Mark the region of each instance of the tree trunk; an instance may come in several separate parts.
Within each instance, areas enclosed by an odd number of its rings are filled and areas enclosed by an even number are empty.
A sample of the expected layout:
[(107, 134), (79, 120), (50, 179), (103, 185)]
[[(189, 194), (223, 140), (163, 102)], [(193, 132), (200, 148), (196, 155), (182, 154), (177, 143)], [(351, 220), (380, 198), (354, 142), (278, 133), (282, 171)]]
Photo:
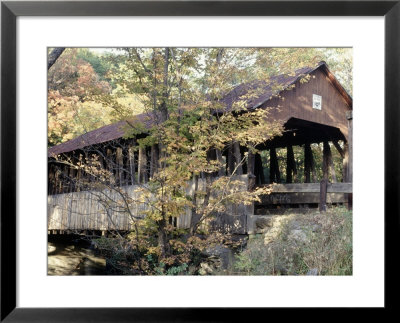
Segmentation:
[(192, 201), (193, 205), (191, 212), (190, 227), (190, 234), (193, 235), (195, 230), (195, 227), (197, 223), (200, 219), (200, 217), (197, 213), (197, 202), (198, 182), (198, 175), (194, 175), (193, 179), (194, 181), (194, 189)]
[(238, 142), (234, 140), (233, 145), (233, 151), (235, 159), (235, 160), (236, 175), (242, 175), (243, 173), (243, 171), (241, 161), (241, 157), (240, 146)]
[(66, 49), (62, 47), (56, 47), (58, 48), (54, 48), (50, 54), (48, 56), (48, 70), (52, 67), (59, 57), (63, 52)]
[(162, 95), (163, 97), (161, 107), (160, 107), (162, 119), (161, 121), (164, 122), (168, 119), (168, 110), (167, 106), (168, 92), (168, 76), (169, 58), (169, 54), (170, 50), (169, 47), (166, 47), (164, 53), (164, 61), (163, 82), (163, 91)]
[(159, 221), (157, 221), (158, 231), (158, 245), (160, 248), (160, 252), (161, 252), (160, 256), (160, 260), (161, 260), (166, 257), (166, 256), (169, 252), (169, 249), (167, 235), (165, 230), (166, 224), (165, 218), (165, 214), (163, 214), (163, 219)]

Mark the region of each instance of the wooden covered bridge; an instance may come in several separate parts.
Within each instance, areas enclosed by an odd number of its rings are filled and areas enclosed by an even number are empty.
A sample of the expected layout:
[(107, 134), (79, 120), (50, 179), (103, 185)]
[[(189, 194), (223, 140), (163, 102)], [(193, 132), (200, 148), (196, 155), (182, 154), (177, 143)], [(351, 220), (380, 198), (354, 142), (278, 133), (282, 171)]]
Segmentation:
[[(227, 110), (232, 109), (232, 105), (254, 88), (263, 89), (257, 97), (253, 97), (245, 102), (248, 109), (269, 109), (269, 117), (281, 123), (284, 127), (283, 135), (269, 140), (258, 147), (260, 153), (254, 155), (249, 153), (246, 162), (236, 170), (238, 175), (246, 183), (249, 190), (259, 185), (268, 185), (274, 182), (273, 193), (262, 198), (262, 202), (250, 207), (239, 206), (235, 207), (231, 218), (239, 218), (242, 233), (252, 232), (257, 215), (282, 207), (316, 206), (322, 203), (339, 203), (351, 206), (352, 178), (352, 99), (330, 71), (325, 63), (321, 62), (314, 68), (307, 67), (297, 70), (291, 75), (281, 75), (271, 78), (269, 83), (260, 81), (237, 86), (221, 100)], [(132, 227), (128, 217), (116, 208), (107, 211), (96, 199), (97, 193), (93, 192), (95, 179), (81, 167), (69, 167), (71, 163), (78, 165), (83, 162), (87, 156), (96, 155), (96, 160), (101, 166), (114, 174), (114, 185), (121, 187), (132, 196), (136, 185), (145, 183), (152, 177), (156, 167), (153, 161), (157, 159), (158, 151), (157, 146), (136, 149), (136, 139), (123, 139), (129, 121), (121, 121), (89, 132), (69, 141), (48, 149), (48, 230), (56, 230), (62, 232), (72, 230), (128, 230)], [(246, 149), (233, 141), (224, 151), (216, 153), (214, 158), (220, 158), (226, 165), (223, 172), (229, 175), (244, 155)], [(322, 144), (323, 150), (321, 164), (322, 173), (318, 176), (312, 149), (314, 144)], [(304, 154), (304, 174), (298, 176), (298, 166), (295, 160), (293, 147), (301, 147)], [(342, 174), (337, 174), (333, 162), (331, 147), (340, 153)], [(144, 113), (134, 118), (149, 128), (152, 124), (152, 118)], [(190, 211), (176, 222), (177, 227), (188, 227), (190, 220)], [(286, 149), (284, 170), (279, 166), (277, 150)], [(146, 209), (145, 205), (139, 203), (134, 207), (138, 217)], [(189, 186), (188, 195), (193, 190)], [(109, 194), (119, 194), (111, 190)], [(282, 171), (287, 175), (283, 179)], [(339, 178), (342, 183), (336, 183)], [(321, 196), (326, 199), (321, 201)], [(299, 178), (303, 179), (301, 184)]]

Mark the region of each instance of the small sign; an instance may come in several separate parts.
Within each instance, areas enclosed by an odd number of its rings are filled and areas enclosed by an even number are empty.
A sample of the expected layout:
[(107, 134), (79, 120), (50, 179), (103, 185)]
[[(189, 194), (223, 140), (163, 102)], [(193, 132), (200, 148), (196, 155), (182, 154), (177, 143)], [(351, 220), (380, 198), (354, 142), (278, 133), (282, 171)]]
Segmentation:
[(313, 109), (321, 110), (322, 106), (322, 96), (314, 94), (313, 95)]

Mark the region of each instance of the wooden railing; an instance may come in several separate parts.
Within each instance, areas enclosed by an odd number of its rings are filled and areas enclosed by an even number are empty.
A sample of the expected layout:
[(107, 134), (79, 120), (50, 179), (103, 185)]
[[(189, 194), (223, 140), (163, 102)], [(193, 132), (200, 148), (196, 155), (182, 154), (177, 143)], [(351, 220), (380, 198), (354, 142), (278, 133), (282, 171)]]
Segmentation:
[(262, 204), (297, 204), (318, 203), (321, 211), (325, 211), (327, 202), (330, 203), (349, 203), (349, 196), (352, 192), (352, 183), (330, 183), (326, 180), (323, 180), (319, 183), (304, 183), (282, 184), (273, 184), (265, 185), (271, 189), (271, 194), (262, 197)]

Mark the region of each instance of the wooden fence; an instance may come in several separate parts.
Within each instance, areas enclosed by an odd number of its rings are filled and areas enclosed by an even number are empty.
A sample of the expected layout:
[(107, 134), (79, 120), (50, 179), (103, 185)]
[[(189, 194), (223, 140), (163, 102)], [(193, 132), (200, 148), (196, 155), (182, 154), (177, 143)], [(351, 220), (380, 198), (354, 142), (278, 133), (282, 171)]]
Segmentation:
[(262, 196), (260, 205), (282, 205), (305, 204), (318, 204), (321, 211), (326, 210), (326, 204), (338, 203), (342, 203), (346, 204), (349, 203), (349, 196), (352, 192), (352, 183), (329, 183), (325, 180), (323, 180), (319, 183), (304, 183), (282, 184), (273, 184), (266, 186), (272, 189), (271, 194)]
[[(124, 208), (121, 194), (116, 190), (106, 190), (102, 191), (87, 191), (67, 193), (48, 196), (48, 230), (67, 231), (97, 230), (102, 231), (128, 231), (132, 229), (132, 220)], [(268, 186), (272, 189), (271, 194), (262, 196), (260, 205), (269, 205), (319, 204), (321, 212), (325, 210), (327, 203), (348, 203), (348, 197), (352, 191), (352, 183), (330, 183), (323, 181), (319, 183), (273, 184)], [(246, 234), (250, 226), (248, 222), (254, 220), (254, 205), (237, 204), (228, 206), (225, 214), (218, 216), (214, 225), (222, 230)], [(134, 201), (130, 206), (131, 213), (136, 217), (143, 218), (148, 207), (146, 203), (140, 202), (140, 194), (137, 190), (137, 185), (124, 186), (122, 191)], [(187, 209), (177, 220), (177, 228), (189, 228), (191, 219), (191, 210)], [(194, 183), (189, 183), (186, 192), (190, 196), (194, 191)], [(248, 186), (247, 175), (236, 177), (244, 182), (243, 188)], [(199, 189), (203, 186), (203, 182), (199, 180)]]

